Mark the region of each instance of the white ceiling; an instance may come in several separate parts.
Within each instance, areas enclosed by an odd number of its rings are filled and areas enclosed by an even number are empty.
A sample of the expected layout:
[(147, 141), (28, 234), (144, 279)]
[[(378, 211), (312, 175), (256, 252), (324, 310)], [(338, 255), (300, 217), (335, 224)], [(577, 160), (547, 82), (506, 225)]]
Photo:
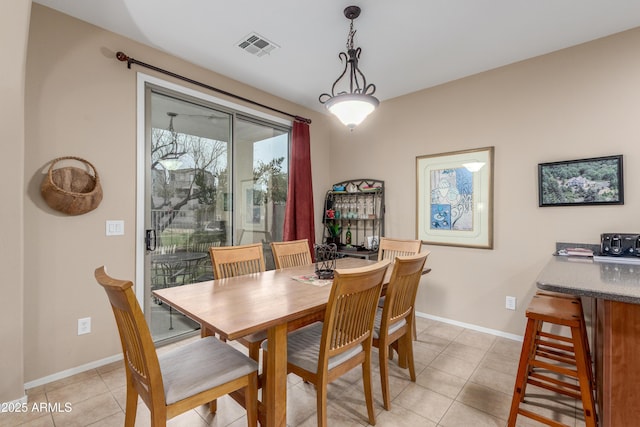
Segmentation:
[[(369, 81), (377, 86), (376, 95), (381, 101), (629, 29), (640, 25), (640, 0), (394, 0), (339, 0), (238, 0), (226, 1), (204, 0), (33, 0), (42, 4), (286, 99), (319, 111), (324, 110), (317, 97), (328, 91), (343, 69), (337, 54), (344, 50), (350, 21), (343, 16), (343, 8), (352, 4), (362, 7), (362, 13), (354, 22), (356, 31), (355, 45), (362, 48), (360, 66)], [(237, 47), (238, 42), (253, 31), (281, 47), (268, 55), (257, 57)], [(144, 63), (146, 58), (133, 56)]]

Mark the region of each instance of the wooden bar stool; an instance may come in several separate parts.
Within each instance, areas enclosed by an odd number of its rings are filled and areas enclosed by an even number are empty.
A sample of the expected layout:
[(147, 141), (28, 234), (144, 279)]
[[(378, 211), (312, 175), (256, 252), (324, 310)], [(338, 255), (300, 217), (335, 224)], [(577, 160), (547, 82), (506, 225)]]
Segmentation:
[[(588, 334), (581, 297), (575, 295), (545, 290), (537, 290), (536, 295), (548, 296), (568, 299), (578, 306), (580, 313), (580, 319), (582, 324), (581, 329), (583, 336), (584, 350), (590, 365), (590, 369), (587, 370), (591, 384), (591, 387), (596, 391), (594, 372), (592, 363), (593, 361), (589, 347)], [(539, 322), (541, 328), (543, 322)]]
[[(582, 401), (585, 423), (589, 427), (597, 425), (594, 401), (594, 388), (589, 349), (586, 339), (587, 335), (583, 313), (579, 299), (549, 295), (535, 295), (526, 311), (527, 323), (514, 389), (508, 426), (515, 426), (517, 417), (521, 415), (551, 426), (563, 426), (558, 422), (520, 407), (520, 403), (524, 401), (526, 386), (530, 384)], [(570, 337), (543, 331), (545, 324), (549, 324), (567, 327), (570, 331)], [(562, 379), (567, 376), (569, 381)], [(577, 385), (571, 379), (577, 380)]]

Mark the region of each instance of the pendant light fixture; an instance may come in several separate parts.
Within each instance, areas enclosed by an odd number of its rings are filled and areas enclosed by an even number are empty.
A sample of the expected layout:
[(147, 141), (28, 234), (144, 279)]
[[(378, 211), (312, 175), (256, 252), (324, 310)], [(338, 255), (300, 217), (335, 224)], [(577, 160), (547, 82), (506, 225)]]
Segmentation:
[(356, 32), (353, 27), (353, 20), (360, 15), (361, 9), (357, 6), (349, 6), (343, 10), (345, 17), (351, 21), (346, 46), (347, 52), (339, 52), (340, 61), (345, 63), (345, 67), (342, 73), (332, 85), (331, 94), (325, 92), (319, 96), (319, 101), (346, 126), (352, 129), (363, 121), (379, 104), (379, 100), (373, 96), (376, 89), (375, 84), (367, 84), (365, 76), (358, 66), (358, 62), (361, 54), (361, 48), (354, 48), (353, 38)]
[(179, 152), (177, 133), (174, 128), (173, 123), (173, 119), (179, 114), (172, 112), (167, 112), (167, 114), (170, 118), (168, 130), (170, 134), (171, 140), (169, 150), (166, 154), (164, 154), (158, 162), (167, 170), (176, 170), (180, 167), (182, 163), (180, 157), (186, 153), (184, 152)]

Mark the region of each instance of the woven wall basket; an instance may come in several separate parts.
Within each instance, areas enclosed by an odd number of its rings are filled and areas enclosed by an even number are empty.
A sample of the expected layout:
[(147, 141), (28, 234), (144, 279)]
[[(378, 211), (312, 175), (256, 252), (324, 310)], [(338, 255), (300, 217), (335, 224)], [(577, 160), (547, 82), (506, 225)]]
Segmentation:
[[(47, 174), (44, 178), (41, 187), (41, 193), (45, 201), (53, 209), (71, 215), (78, 215), (86, 213), (93, 210), (98, 207), (102, 199), (103, 194), (98, 173), (94, 166), (88, 161), (78, 157), (67, 156), (54, 159), (51, 163)], [(54, 165), (58, 162), (64, 160), (75, 160), (85, 164), (93, 171), (93, 175), (84, 168), (70, 167), (63, 167), (54, 169)]]

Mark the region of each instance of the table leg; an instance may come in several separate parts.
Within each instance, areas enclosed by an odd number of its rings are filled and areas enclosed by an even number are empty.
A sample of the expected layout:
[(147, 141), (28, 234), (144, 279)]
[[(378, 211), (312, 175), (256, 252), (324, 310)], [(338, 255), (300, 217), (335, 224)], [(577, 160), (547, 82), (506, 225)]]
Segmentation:
[(286, 413), (287, 371), (287, 323), (269, 328), (267, 334), (268, 342), (266, 384), (263, 389), (263, 393), (266, 406), (267, 427), (286, 427)]

